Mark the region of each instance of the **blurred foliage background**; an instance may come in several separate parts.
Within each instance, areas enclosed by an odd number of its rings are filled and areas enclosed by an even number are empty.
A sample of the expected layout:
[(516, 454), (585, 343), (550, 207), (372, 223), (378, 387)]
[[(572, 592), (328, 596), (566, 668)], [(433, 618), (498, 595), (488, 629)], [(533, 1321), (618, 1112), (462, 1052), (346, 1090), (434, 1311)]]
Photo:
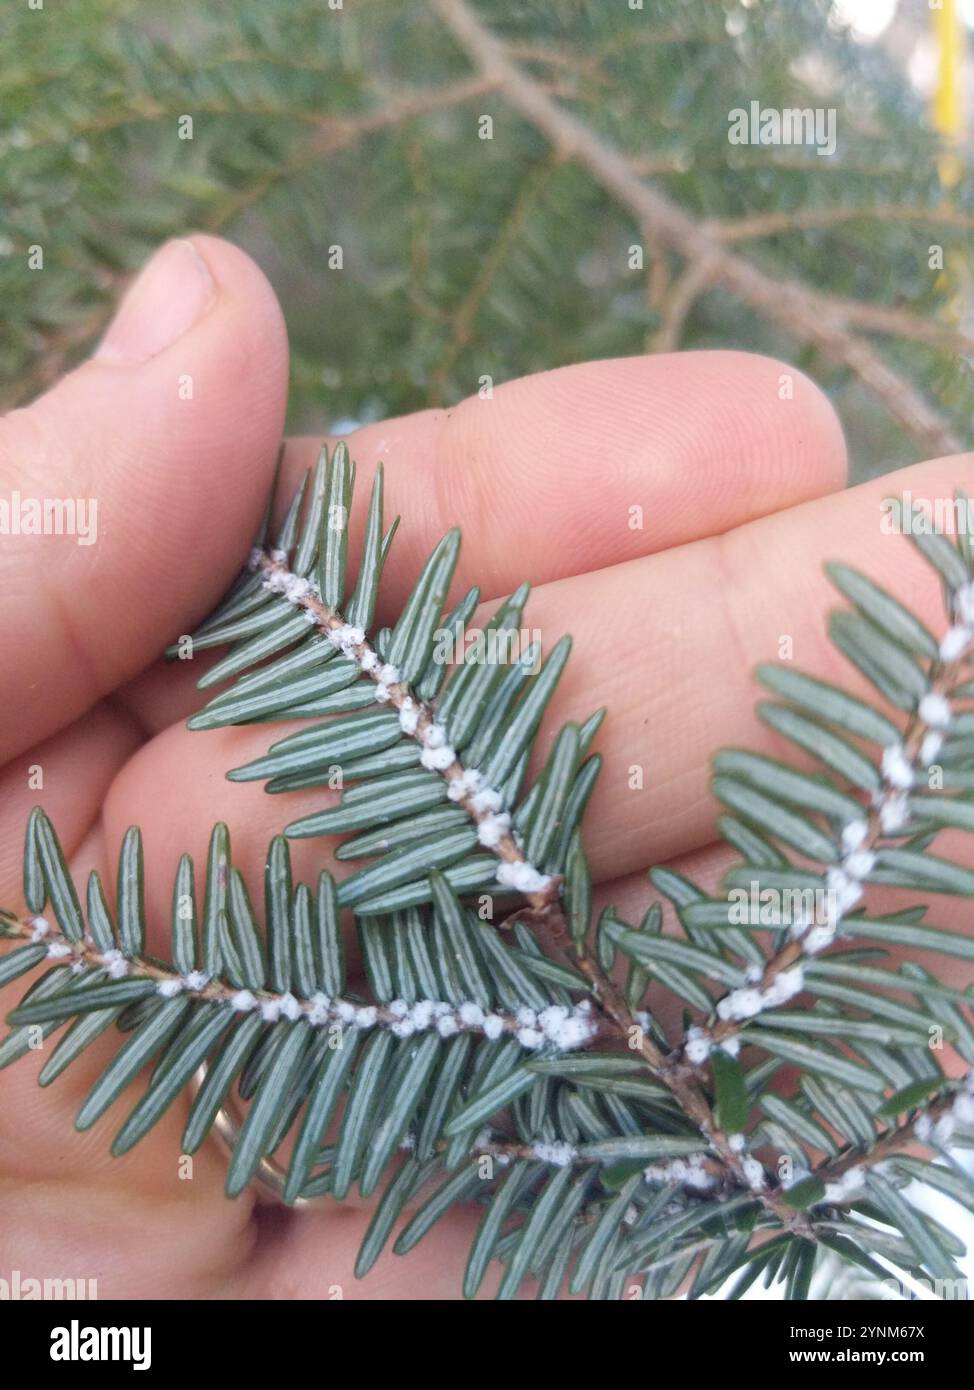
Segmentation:
[[(459, 400), (487, 374), (496, 381), (589, 358), (680, 348), (730, 346), (775, 354), (807, 371), (830, 393), (844, 420), (859, 478), (933, 452), (936, 430), (910, 429), (894, 408), (904, 382), (921, 395), (952, 441), (968, 447), (974, 391), (967, 354), (974, 192), (961, 145), (948, 173), (929, 114), (936, 55), (926, 0), (560, 0), (478, 0), (476, 13), (536, 85), (628, 156), (632, 171), (781, 285), (822, 294), (890, 379), (884, 397), (848, 359), (744, 304), (720, 278), (699, 274), (677, 244), (654, 239), (589, 170), (562, 154), (483, 77), (436, 10), (422, 0), (226, 0), (219, 5), (141, 0), (10, 0), (0, 17), (0, 294), (3, 306), (0, 393), (6, 407), (29, 399), (90, 347), (127, 279), (160, 240), (195, 227), (219, 232), (246, 247), (266, 269), (284, 305), (293, 350), (290, 427), (308, 430)], [(728, 112), (755, 99), (765, 107), (836, 107), (839, 146), (830, 158), (810, 149), (729, 144)], [(943, 247), (943, 269), (931, 266), (930, 246)], [(644, 246), (643, 267), (632, 267), (632, 246)], [(493, 119), (492, 139), (480, 139), (485, 114)]]

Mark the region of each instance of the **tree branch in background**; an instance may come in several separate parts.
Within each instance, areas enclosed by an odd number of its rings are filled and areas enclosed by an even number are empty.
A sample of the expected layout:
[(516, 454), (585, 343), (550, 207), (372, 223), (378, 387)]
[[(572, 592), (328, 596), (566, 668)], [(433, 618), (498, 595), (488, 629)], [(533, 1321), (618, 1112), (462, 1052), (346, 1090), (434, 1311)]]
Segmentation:
[(833, 305), (824, 313), (821, 298), (796, 279), (776, 279), (726, 248), (725, 242), (660, 191), (636, 176), (625, 153), (562, 107), (512, 59), (504, 44), (485, 26), (465, 0), (429, 0), (486, 81), (490, 81), (517, 111), (550, 140), (559, 157), (577, 162), (657, 239), (668, 244), (690, 263), (707, 265), (707, 275), (727, 288), (757, 313), (848, 369), (879, 398), (892, 416), (925, 448), (939, 455), (959, 452), (963, 446), (946, 422), (905, 377), (883, 361), (870, 344), (854, 333), (840, 307)]

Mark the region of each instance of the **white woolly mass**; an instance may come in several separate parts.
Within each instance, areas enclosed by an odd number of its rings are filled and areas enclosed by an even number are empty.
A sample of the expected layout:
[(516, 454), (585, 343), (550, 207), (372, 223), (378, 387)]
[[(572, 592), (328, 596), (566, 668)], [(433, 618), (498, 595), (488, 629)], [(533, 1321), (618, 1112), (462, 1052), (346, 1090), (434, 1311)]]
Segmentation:
[(479, 770), (472, 767), (464, 770), (461, 776), (450, 779), (448, 786), (448, 799), (454, 802), (458, 802), (479, 791), (483, 784), (483, 777)]
[(551, 882), (550, 876), (541, 873), (533, 866), (525, 861), (499, 863), (496, 873), (498, 883), (506, 887), (510, 887), (526, 894), (544, 891)]
[(646, 1182), (668, 1185), (674, 1183), (681, 1183), (687, 1187), (701, 1191), (709, 1189), (716, 1184), (716, 1180), (705, 1168), (705, 1155), (701, 1153), (694, 1153), (685, 1158), (679, 1158), (666, 1163), (650, 1165), (642, 1171)]
[(54, 941), (47, 947), (47, 959), (59, 959), (71, 956), (73, 953), (70, 946), (65, 943)]
[(936, 761), (943, 744), (943, 735), (937, 731), (930, 731), (923, 737), (920, 748), (919, 759), (923, 767), (928, 767)]
[(696, 1156), (691, 1156), (684, 1182), (688, 1188), (700, 1191), (705, 1191), (716, 1186), (716, 1179), (704, 1168), (702, 1159), (695, 1161)]
[(377, 702), (382, 703), (390, 702), (391, 694), (387, 686), (384, 683), (380, 682), (375, 685), (374, 692), (374, 698)]
[(954, 591), (953, 595), (955, 610), (963, 625), (967, 627), (974, 626), (974, 584), (967, 583)]
[(265, 1022), (271, 1023), (275, 1023), (279, 1020), (281, 1012), (281, 1007), (279, 999), (268, 999), (261, 1002), (260, 1007), (262, 1017)]
[(739, 988), (732, 991), (718, 1003), (717, 1012), (720, 1018), (724, 1020), (743, 1021), (759, 1014), (764, 1009), (762, 992), (754, 988)]
[(450, 745), (436, 747), (424, 747), (420, 756), (420, 763), (429, 770), (444, 772), (452, 766), (457, 760), (456, 752)]
[(888, 785), (900, 790), (907, 790), (913, 786), (915, 779), (915, 771), (900, 742), (889, 746), (883, 750), (881, 766), (884, 780)]
[(417, 1030), (423, 1031), (429, 1027), (434, 1015), (434, 1002), (429, 1000), (423, 1000), (413, 1005), (410, 1011), (410, 1018)]
[(477, 831), (479, 843), (487, 848), (495, 849), (509, 833), (511, 826), (511, 816), (507, 813), (490, 813), (482, 820), (478, 822)]
[(571, 1145), (566, 1142), (538, 1142), (531, 1146), (531, 1156), (536, 1160), (561, 1167), (569, 1166), (577, 1156), (577, 1150)]
[(328, 1022), (331, 1018), (331, 1000), (327, 995), (315, 994), (310, 1002), (310, 1007), (308, 1013), (308, 1022), (315, 1026), (320, 1026)]
[(399, 708), (399, 721), (402, 731), (410, 736), (416, 733), (420, 712), (414, 701), (406, 696)]
[(879, 814), (881, 828), (885, 834), (894, 835), (902, 831), (908, 823), (909, 813), (907, 798), (903, 793), (896, 793), (884, 797), (880, 805)]
[(484, 1019), (483, 1028), (484, 1036), (490, 1041), (496, 1040), (503, 1034), (505, 1025), (504, 1020), (501, 1016), (494, 1014), (490, 1014)]
[(825, 926), (819, 926), (811, 929), (803, 939), (802, 944), (804, 953), (811, 955), (817, 954), (828, 947), (835, 940), (835, 933), (832, 928)]
[(36, 943), (39, 942), (51, 932), (51, 924), (44, 916), (35, 916), (29, 920), (32, 928), (31, 940)]
[(209, 982), (208, 976), (202, 972), (194, 970), (182, 978), (186, 989), (194, 992), (198, 992), (204, 989)]
[(745, 1156), (742, 1161), (742, 1169), (744, 1177), (752, 1191), (759, 1192), (766, 1187), (766, 1175), (762, 1164), (752, 1156)]
[(421, 737), (426, 746), (430, 748), (437, 748), (444, 747), (448, 742), (448, 735), (445, 726), (434, 722), (427, 725), (423, 729)]
[(916, 1119), (913, 1124), (913, 1130), (915, 1135), (920, 1141), (925, 1143), (929, 1141), (933, 1132), (933, 1122), (928, 1114), (922, 1113)]
[(494, 789), (486, 787), (474, 794), (471, 799), (471, 807), (475, 813), (490, 813), (500, 811), (503, 804), (502, 795)]
[(303, 1011), (302, 1007), (298, 1000), (288, 991), (280, 998), (280, 1011), (283, 1016), (293, 1022), (302, 1017)]
[(284, 595), (290, 602), (297, 604), (303, 601), (312, 591), (312, 586), (308, 579), (292, 574), (288, 574), (285, 579), (283, 590)]
[(951, 718), (951, 707), (949, 702), (943, 694), (929, 690), (921, 699), (918, 706), (918, 715), (923, 722), (933, 729), (944, 729), (949, 725)]
[(720, 1042), (720, 1050), (732, 1057), (736, 1058), (739, 1054), (741, 1046), (741, 1038), (737, 1035), (731, 1035)]
[(733, 1152), (738, 1154), (743, 1153), (746, 1147), (746, 1137), (741, 1133), (736, 1133), (728, 1136), (728, 1145)]
[(286, 564), (288, 560), (288, 551), (277, 548), (272, 548), (269, 552), (269, 557), (272, 563), (280, 565)]
[(234, 1011), (243, 1013), (252, 1011), (258, 1007), (258, 1001), (255, 995), (251, 991), (243, 989), (234, 993), (230, 999), (230, 1006)]
[(841, 831), (841, 844), (843, 851), (847, 854), (851, 854), (860, 848), (868, 836), (868, 821), (860, 818), (848, 822)]
[(560, 1051), (570, 1051), (582, 1045), (594, 1035), (596, 1026), (588, 1011), (580, 1006), (574, 1010), (562, 1005), (553, 1005), (542, 1011), (538, 1016), (537, 1022), (546, 1039)]
[[(766, 989), (760, 990), (752, 986), (734, 989), (717, 1004), (717, 1014), (723, 1021), (744, 1022), (760, 1014), (767, 1008), (774, 1008), (786, 1003), (803, 989), (804, 983), (803, 967), (799, 964), (778, 973)], [(701, 1035), (702, 1030), (691, 1029), (687, 1035), (686, 1055), (692, 1063), (698, 1055), (703, 1061), (708, 1054), (713, 1040)], [(724, 1040), (723, 1049), (736, 1056), (740, 1041), (735, 1038)], [(831, 932), (826, 929), (827, 936), (831, 939)], [(736, 1044), (733, 1052), (729, 1044)], [(704, 1045), (705, 1039), (707, 1047), (705, 1052)]]
[(948, 630), (940, 644), (939, 653), (942, 660), (946, 662), (953, 662), (961, 656), (971, 641), (974, 634), (968, 627), (958, 625), (952, 627)]
[(802, 991), (804, 984), (804, 973), (803, 966), (799, 963), (776, 975), (770, 986), (763, 993), (764, 1007), (776, 1007), (786, 1003)]
[(464, 1002), (457, 1010), (459, 1020), (466, 1027), (481, 1027), (485, 1021), (484, 1010), (476, 1002)]
[(876, 854), (869, 850), (861, 849), (847, 855), (843, 861), (842, 868), (851, 880), (864, 881), (876, 866)]
[(386, 663), (380, 669), (378, 673), (378, 680), (388, 686), (396, 685), (400, 683), (402, 678), (399, 669), (392, 664)]
[(834, 904), (836, 914), (839, 918), (860, 902), (863, 896), (863, 890), (860, 882), (843, 868), (832, 866), (827, 870), (825, 878), (827, 890), (830, 896), (830, 905)]
[(129, 973), (129, 963), (118, 949), (111, 949), (102, 956), (102, 963), (111, 979), (120, 979), (126, 977)]
[(860, 1166), (852, 1166), (832, 1182), (826, 1184), (823, 1201), (832, 1202), (840, 1202), (857, 1194), (863, 1186), (866, 1171)]
[(340, 630), (341, 634), (341, 644), (343, 648), (354, 648), (363, 644), (366, 639), (366, 634), (364, 629), (360, 626), (346, 623)]
[(712, 1044), (710, 1038), (704, 1030), (698, 1026), (692, 1026), (687, 1032), (684, 1051), (688, 1061), (693, 1065), (702, 1065), (709, 1056)]
[(566, 1020), (551, 1039), (561, 1051), (570, 1051), (582, 1045), (594, 1035), (596, 1027), (592, 1020), (576, 1013)]
[(379, 663), (379, 659), (376, 653), (370, 649), (360, 654), (359, 663), (363, 671), (370, 673), (375, 670)]
[(182, 980), (178, 978), (172, 978), (160, 981), (157, 987), (157, 993), (165, 998), (172, 998), (184, 991), (184, 984)]

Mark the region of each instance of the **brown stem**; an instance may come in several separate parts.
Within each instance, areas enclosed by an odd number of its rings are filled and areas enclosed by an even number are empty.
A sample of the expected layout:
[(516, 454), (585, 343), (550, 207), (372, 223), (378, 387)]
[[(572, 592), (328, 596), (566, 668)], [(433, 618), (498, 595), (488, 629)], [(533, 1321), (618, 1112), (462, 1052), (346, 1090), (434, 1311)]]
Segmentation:
[[(834, 1158), (822, 1160), (813, 1173), (824, 1182), (833, 1181), (852, 1168), (870, 1168), (901, 1151), (905, 1145), (916, 1139), (915, 1133), (916, 1117), (890, 1130), (878, 1140), (872, 1149), (865, 1153), (850, 1149)], [(924, 1105), (921, 1113), (933, 1122), (949, 1111), (955, 1098), (954, 1093), (949, 1091)]]
[[(68, 940), (60, 930), (53, 929), (41, 938), (40, 944), (63, 946), (70, 953), (49, 960), (55, 968), (68, 968), (79, 965), (92, 970), (107, 970), (110, 962), (96, 944), (88, 938), (78, 942)], [(287, 997), (273, 990), (261, 989), (244, 990), (219, 978), (209, 980), (201, 989), (184, 989), (191, 1001), (230, 1007), (235, 996), (241, 993), (251, 993), (259, 1006), (265, 1003), (281, 1003)], [(129, 967), (124, 979), (143, 978), (162, 984), (168, 983), (185, 985), (185, 979), (177, 970), (139, 956), (131, 956), (120, 953)], [(1, 916), (0, 923), (4, 929), (0, 939), (29, 942), (33, 939), (37, 919)], [(392, 1027), (401, 1021), (401, 1015), (388, 1004), (377, 1003), (367, 1006), (375, 1009), (376, 1026)], [(491, 1011), (503, 1020), (503, 1034), (514, 1038), (521, 1027), (515, 1012), (499, 1010)], [(598, 1041), (612, 1034), (595, 1021), (591, 1041)], [(306, 1015), (314, 1005), (314, 1001), (292, 997)], [(464, 1030), (474, 1033), (483, 1033), (483, 1027), (473, 1024)]]
[(791, 231), (834, 226), (855, 220), (896, 221), (924, 225), (939, 225), (969, 231), (974, 229), (974, 215), (952, 207), (927, 208), (897, 204), (879, 204), (868, 207), (803, 207), (785, 211), (767, 212), (736, 220), (711, 222), (709, 226), (714, 235), (727, 242), (737, 242), (761, 238)]
[[(416, 731), (411, 735), (422, 745), (425, 731), (437, 723), (435, 710), (432, 704), (421, 699), (406, 681), (387, 686), (390, 706), (400, 712), (410, 702), (417, 712)], [(313, 615), (318, 628), (323, 634), (346, 627), (348, 622), (341, 613), (327, 605), (312, 591), (301, 599), (289, 601)], [(501, 836), (497, 845), (489, 848), (496, 857), (507, 863), (527, 863), (527, 857), (511, 831)], [(530, 907), (541, 911), (557, 899), (562, 879), (553, 874), (543, 889), (522, 894)], [(286, 561), (261, 550), (253, 562), (256, 569), (265, 574), (292, 574)], [(365, 674), (378, 685), (383, 662), (366, 639), (352, 647), (359, 665), (364, 657), (374, 656), (377, 662)], [(480, 810), (473, 804), (475, 793), (471, 792), (455, 803), (464, 809), (476, 826), (483, 825), (492, 813)], [(459, 757), (440, 773), (447, 782), (461, 779), (467, 770)]]
[[(801, 939), (790, 941), (766, 963), (761, 979), (754, 987), (760, 990), (767, 990), (778, 976), (799, 962), (803, 957), (803, 945)], [(930, 667), (930, 692), (950, 698), (967, 654), (945, 665), (936, 660)], [(915, 711), (908, 720), (904, 730), (903, 745), (905, 758), (915, 767), (924, 737), (931, 730)], [(883, 838), (879, 806), (863, 807), (867, 831), (862, 847), (866, 851), (875, 850)], [(713, 1045), (718, 1046), (739, 1034), (747, 1025), (747, 1020), (721, 1019), (707, 1031)], [(682, 1061), (685, 1057), (685, 1043), (673, 1056)]]
[(554, 941), (563, 954), (569, 956), (589, 983), (593, 998), (631, 1049), (639, 1053), (653, 1076), (670, 1091), (688, 1120), (695, 1125), (723, 1168), (738, 1185), (753, 1192), (756, 1199), (784, 1225), (797, 1234), (807, 1234), (807, 1219), (789, 1207), (780, 1190), (769, 1187), (760, 1190), (753, 1187), (746, 1172), (744, 1156), (732, 1147), (729, 1136), (720, 1129), (709, 1101), (693, 1070), (669, 1057), (635, 1018), (619, 988), (591, 954), (584, 939), (571, 938), (560, 904), (555, 902), (546, 910), (545, 919)]
[(948, 425), (908, 381), (879, 358), (873, 349), (846, 327), (837, 313), (825, 314), (816, 296), (801, 281), (775, 279), (729, 249), (726, 243), (658, 189), (639, 179), (626, 155), (561, 105), (512, 59), (505, 45), (485, 26), (466, 0), (430, 0), (431, 4), (486, 80), (491, 78), (513, 107), (550, 140), (559, 157), (583, 165), (599, 184), (657, 238), (690, 261), (703, 261), (712, 267), (714, 278), (763, 316), (850, 369), (882, 401), (888, 412), (928, 448), (942, 454), (959, 453), (961, 445)]

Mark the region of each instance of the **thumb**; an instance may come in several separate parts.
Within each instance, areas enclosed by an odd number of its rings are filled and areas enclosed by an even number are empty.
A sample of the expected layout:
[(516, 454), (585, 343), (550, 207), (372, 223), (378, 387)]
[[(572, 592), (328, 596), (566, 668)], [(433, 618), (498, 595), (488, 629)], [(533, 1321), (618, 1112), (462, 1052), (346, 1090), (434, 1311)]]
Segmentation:
[(130, 288), (94, 357), (30, 406), (0, 419), (0, 585), (4, 597), (0, 707), (11, 713), (0, 730), (0, 758), (5, 758), (61, 727), (142, 667), (220, 595), (258, 524), (284, 424), (288, 360), (286, 334), (279, 306), (266, 278), (246, 255), (220, 239), (196, 236), (163, 245)]

